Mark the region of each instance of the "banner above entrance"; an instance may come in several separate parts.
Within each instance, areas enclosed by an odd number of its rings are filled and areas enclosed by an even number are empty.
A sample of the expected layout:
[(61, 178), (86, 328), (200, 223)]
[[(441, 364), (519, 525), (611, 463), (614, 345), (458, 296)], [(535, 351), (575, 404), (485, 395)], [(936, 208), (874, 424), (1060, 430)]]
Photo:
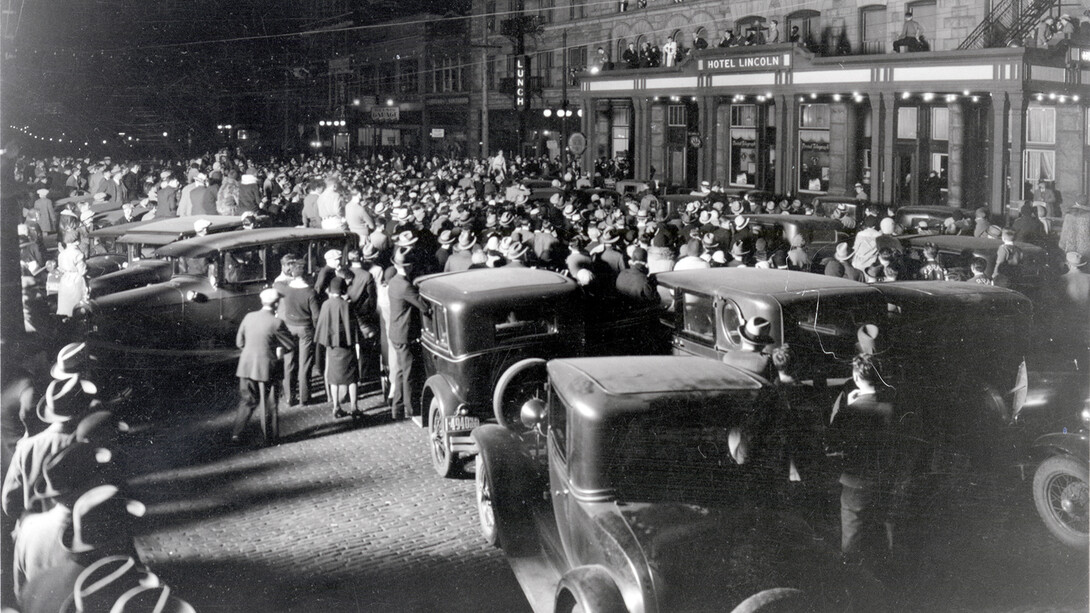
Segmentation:
[(789, 69), (791, 65), (791, 53), (773, 53), (759, 55), (702, 59), (698, 60), (698, 70), (702, 72), (725, 72), (757, 70), (776, 70)]

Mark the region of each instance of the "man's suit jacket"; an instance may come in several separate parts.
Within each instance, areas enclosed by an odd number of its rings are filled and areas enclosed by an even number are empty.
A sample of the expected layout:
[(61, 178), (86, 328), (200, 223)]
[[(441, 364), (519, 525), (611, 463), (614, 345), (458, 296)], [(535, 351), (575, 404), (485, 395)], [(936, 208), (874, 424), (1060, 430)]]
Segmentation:
[(216, 193), (210, 188), (206, 186), (199, 186), (190, 191), (191, 211), (191, 215), (216, 215)]
[(416, 287), (401, 274), (396, 274), (388, 283), (388, 290), (390, 306), (389, 338), (392, 343), (405, 344), (420, 337), (421, 329), (420, 315), (428, 309), (420, 296)]
[(169, 186), (165, 186), (160, 188), (157, 192), (157, 204), (155, 217), (158, 219), (177, 216), (177, 189)]
[(271, 310), (263, 308), (246, 315), (240, 325), (236, 339), (236, 345), (242, 350), (236, 372), (237, 377), (260, 381), (270, 381), (279, 376), (279, 372), (274, 376), (277, 359), (276, 351), (278, 347), (288, 351), (294, 349), (295, 343), (283, 320), (277, 318)]

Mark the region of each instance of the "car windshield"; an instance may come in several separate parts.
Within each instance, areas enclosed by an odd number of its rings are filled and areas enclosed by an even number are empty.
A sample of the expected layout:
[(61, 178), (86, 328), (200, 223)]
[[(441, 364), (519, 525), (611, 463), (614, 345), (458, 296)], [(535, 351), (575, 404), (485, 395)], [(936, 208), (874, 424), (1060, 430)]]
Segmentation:
[(858, 329), (865, 324), (875, 324), (881, 326), (885, 319), (885, 305), (883, 301), (863, 299), (864, 296), (850, 294), (829, 296), (820, 295), (811, 300), (789, 302), (783, 306), (784, 339), (791, 347), (808, 355), (801, 356), (801, 363), (823, 363), (831, 359), (848, 361), (854, 355)]
[(771, 417), (772, 411), (756, 410), (759, 391), (742, 391), (729, 396), (719, 395), (713, 401), (671, 398), (657, 404), (651, 413), (642, 413), (610, 428), (604, 443), (608, 450), (605, 456), (606, 479), (619, 500), (634, 502), (672, 502), (697, 504), (720, 503), (743, 503), (757, 490), (769, 488), (773, 480), (786, 480), (786, 476), (776, 476), (778, 446), (773, 442)]

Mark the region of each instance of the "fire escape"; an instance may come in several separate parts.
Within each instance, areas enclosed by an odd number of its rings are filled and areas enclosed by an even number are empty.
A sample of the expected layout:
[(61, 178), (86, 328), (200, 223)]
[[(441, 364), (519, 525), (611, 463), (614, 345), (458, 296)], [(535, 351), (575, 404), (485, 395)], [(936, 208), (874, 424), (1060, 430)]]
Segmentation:
[(1028, 37), (1032, 37), (1039, 22), (1050, 14), (1057, 18), (1062, 12), (1062, 0), (999, 0), (989, 13), (958, 47), (959, 50), (1013, 46), (1021, 46)]

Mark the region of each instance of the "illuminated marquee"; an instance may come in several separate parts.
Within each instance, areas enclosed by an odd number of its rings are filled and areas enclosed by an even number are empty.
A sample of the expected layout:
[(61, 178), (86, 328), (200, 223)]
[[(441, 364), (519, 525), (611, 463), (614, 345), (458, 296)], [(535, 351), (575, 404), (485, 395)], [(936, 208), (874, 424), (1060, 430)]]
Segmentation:
[(529, 93), (528, 89), (529, 69), (529, 56), (515, 56), (515, 85), (514, 100), (516, 109), (522, 111), (527, 109), (529, 105)]

